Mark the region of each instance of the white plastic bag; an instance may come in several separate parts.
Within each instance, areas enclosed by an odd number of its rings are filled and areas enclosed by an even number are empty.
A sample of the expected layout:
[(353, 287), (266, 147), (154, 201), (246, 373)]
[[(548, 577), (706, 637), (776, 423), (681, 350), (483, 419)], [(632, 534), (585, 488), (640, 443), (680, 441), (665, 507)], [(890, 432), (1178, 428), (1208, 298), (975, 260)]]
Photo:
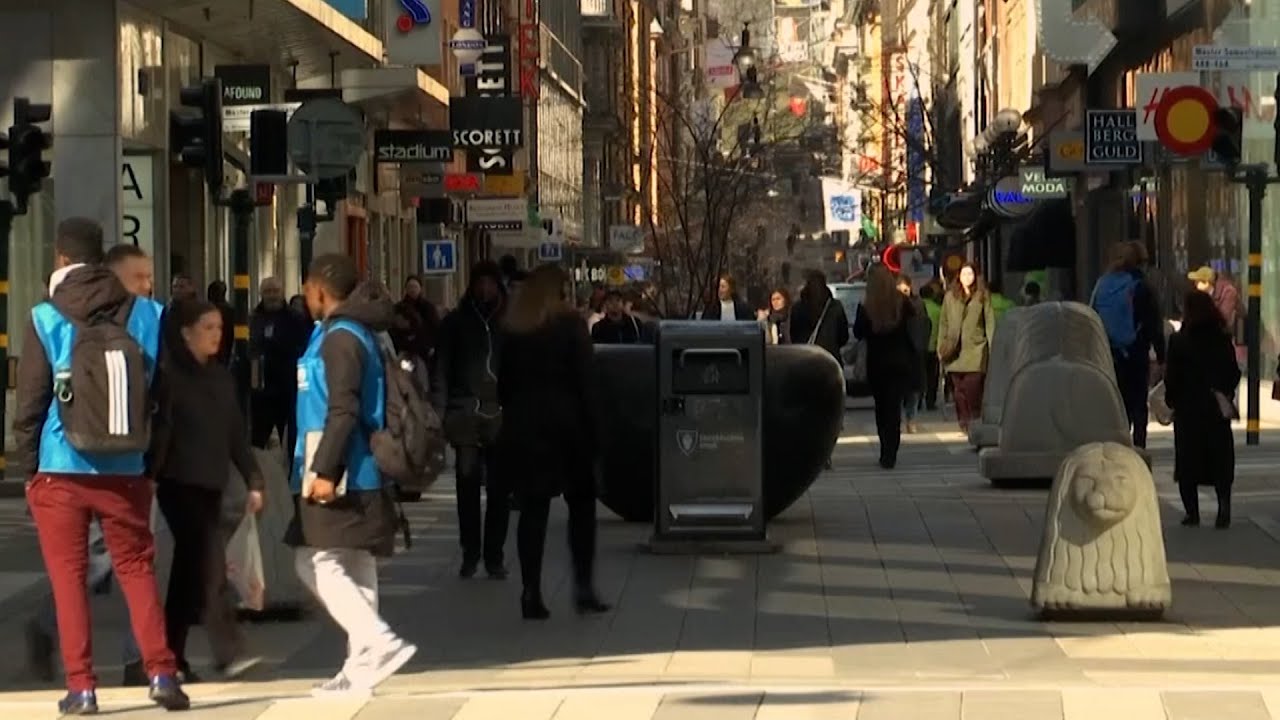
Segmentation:
[(1165, 386), (1163, 380), (1151, 389), (1148, 396), (1148, 401), (1149, 411), (1152, 418), (1161, 425), (1167, 426), (1172, 424), (1174, 412), (1167, 404), (1165, 394)]
[(261, 612), (265, 606), (265, 580), (262, 553), (256, 515), (247, 512), (228, 543), (226, 555), (228, 580), (239, 596), (241, 607)]

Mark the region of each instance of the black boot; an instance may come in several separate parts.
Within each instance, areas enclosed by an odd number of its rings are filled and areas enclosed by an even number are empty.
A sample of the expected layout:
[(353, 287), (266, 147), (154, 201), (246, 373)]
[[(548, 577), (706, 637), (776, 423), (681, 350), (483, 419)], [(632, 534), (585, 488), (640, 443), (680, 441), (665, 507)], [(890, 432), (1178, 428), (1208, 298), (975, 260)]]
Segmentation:
[(550, 616), (550, 612), (546, 607), (539, 592), (526, 589), (522, 594), (521, 599), (521, 603), (522, 617), (526, 620), (547, 620)]
[(600, 599), (596, 591), (590, 585), (578, 587), (575, 592), (575, 609), (579, 615), (595, 614), (599, 614), (607, 612), (611, 610), (611, 606)]

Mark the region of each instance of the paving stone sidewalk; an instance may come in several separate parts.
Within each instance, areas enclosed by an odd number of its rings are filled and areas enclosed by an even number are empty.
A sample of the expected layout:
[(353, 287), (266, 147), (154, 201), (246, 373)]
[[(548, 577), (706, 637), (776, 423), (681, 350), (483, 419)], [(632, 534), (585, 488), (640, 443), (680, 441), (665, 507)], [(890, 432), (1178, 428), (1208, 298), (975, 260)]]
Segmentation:
[[(410, 506), (416, 545), (384, 568), (383, 599), (388, 619), (422, 648), (414, 662), (385, 688), (392, 695), (366, 703), (318, 703), (292, 699), (335, 670), (343, 649), (340, 636), (323, 621), (289, 626), (288, 649), (259, 676), (231, 686), (201, 686), (202, 718), (379, 718), (397, 713), (424, 718), (756, 718), (1255, 718), (1280, 717), (1272, 690), (1280, 687), (1280, 531), (1279, 456), (1263, 451), (1241, 456), (1258, 467), (1237, 480), (1237, 524), (1227, 531), (1181, 529), (1167, 463), (1156, 457), (1167, 545), (1175, 606), (1163, 623), (1043, 623), (1033, 617), (1027, 604), (1046, 494), (1043, 490), (996, 490), (976, 475), (973, 455), (940, 422), (907, 439), (898, 471), (881, 472), (862, 426), (855, 424), (837, 450), (835, 468), (771, 528), (784, 550), (771, 556), (665, 557), (637, 551), (649, 528), (625, 524), (602, 511), (598, 584), (617, 609), (603, 618), (577, 619), (569, 610), (570, 581), (561, 507), (552, 521), (545, 581), (554, 617), (544, 624), (524, 623), (518, 617), (518, 577), (502, 582), (456, 579), (456, 524), (450, 484), (443, 480), (423, 503)], [(0, 693), (0, 718), (46, 717), (53, 693)], [(268, 628), (258, 638), (285, 631)]]

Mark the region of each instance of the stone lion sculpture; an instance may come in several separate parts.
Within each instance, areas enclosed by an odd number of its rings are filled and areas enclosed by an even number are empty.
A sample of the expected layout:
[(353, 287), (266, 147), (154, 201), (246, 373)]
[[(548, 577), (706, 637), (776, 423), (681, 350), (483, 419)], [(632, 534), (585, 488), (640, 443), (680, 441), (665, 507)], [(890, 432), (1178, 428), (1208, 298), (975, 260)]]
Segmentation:
[(1003, 416), (1005, 395), (1015, 370), (1012, 366), (1014, 350), (1017, 345), (1020, 329), (1025, 317), (1032, 312), (1032, 308), (1013, 308), (1002, 317), (993, 336), (981, 410), (981, 420), (970, 427), (969, 442), (979, 448), (997, 445)]
[(1145, 461), (1133, 448), (1117, 443), (1092, 443), (1076, 449), (1065, 459), (1053, 482), (1034, 579), (1031, 604), (1043, 614), (1062, 614), (1098, 611), (1118, 611), (1158, 617), (1171, 604), (1172, 596), (1154, 481)]

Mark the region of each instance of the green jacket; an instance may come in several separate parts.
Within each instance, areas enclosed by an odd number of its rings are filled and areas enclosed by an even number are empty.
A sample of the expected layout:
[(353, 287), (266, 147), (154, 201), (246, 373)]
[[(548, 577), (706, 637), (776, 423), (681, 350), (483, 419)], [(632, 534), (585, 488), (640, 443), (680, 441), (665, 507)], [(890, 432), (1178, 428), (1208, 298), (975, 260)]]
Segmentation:
[(958, 356), (944, 367), (946, 372), (986, 372), (991, 340), (997, 321), (996, 315), (989, 296), (981, 301), (971, 300), (967, 301), (954, 293), (948, 292), (944, 299), (940, 318), (939, 339), (939, 350), (950, 343), (959, 343), (960, 351)]
[(992, 293), (991, 298), (991, 305), (994, 311), (996, 321), (999, 322), (1008, 311), (1017, 306), (1016, 302), (999, 293)]
[(940, 316), (942, 311), (942, 305), (934, 300), (926, 299), (922, 301), (931, 324), (931, 329), (927, 348), (930, 353), (936, 353), (938, 344)]

